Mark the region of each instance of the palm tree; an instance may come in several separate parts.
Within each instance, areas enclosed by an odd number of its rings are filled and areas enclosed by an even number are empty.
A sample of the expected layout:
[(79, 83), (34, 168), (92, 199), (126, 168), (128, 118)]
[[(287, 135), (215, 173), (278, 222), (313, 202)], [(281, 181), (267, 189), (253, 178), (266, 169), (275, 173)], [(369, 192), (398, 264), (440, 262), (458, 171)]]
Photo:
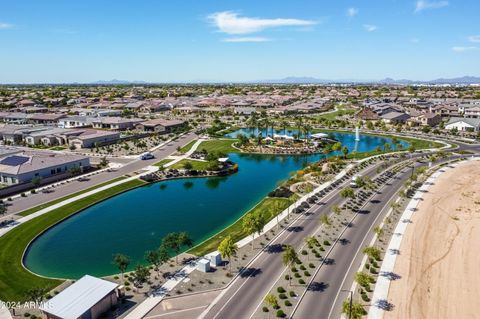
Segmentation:
[(231, 273), (231, 265), (232, 267), (231, 258), (232, 256), (236, 256), (238, 248), (238, 247), (235, 243), (230, 235), (229, 234), (219, 245), (218, 250), (223, 258), (227, 258), (229, 263), (229, 273)]
[(390, 205), (390, 207), (393, 209), (391, 210), (398, 211), (399, 207), (400, 209), (400, 204), (399, 204), (396, 202), (392, 202)]
[(286, 246), (282, 255), (282, 261), (285, 266), (288, 267), (289, 285), (291, 285), (291, 277), (290, 266), (295, 262), (298, 260), (298, 256), (294, 248), (290, 245), (286, 245)]
[(374, 282), (374, 278), (370, 275), (367, 274), (363, 272), (357, 272), (355, 275), (355, 281), (362, 287), (366, 288), (368, 292), (370, 285), (370, 284)]
[(334, 205), (331, 210), (332, 212), (333, 213), (337, 215), (339, 215), (341, 213), (341, 209), (338, 205)]
[(383, 228), (379, 226), (375, 226), (373, 230), (375, 234), (376, 234), (378, 238), (381, 238), (383, 236), (384, 232)]
[(325, 214), (320, 216), (320, 222), (323, 226), (330, 227), (332, 224), (332, 222), (328, 215)]

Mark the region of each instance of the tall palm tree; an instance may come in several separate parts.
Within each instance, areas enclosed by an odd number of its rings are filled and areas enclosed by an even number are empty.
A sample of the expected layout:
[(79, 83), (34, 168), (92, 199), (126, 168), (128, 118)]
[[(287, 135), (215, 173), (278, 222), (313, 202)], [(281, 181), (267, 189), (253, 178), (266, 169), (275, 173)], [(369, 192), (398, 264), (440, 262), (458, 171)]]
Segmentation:
[(289, 285), (291, 285), (291, 277), (290, 266), (295, 262), (298, 260), (298, 256), (294, 248), (290, 245), (286, 245), (282, 257), (282, 261), (284, 265), (288, 268), (289, 281)]

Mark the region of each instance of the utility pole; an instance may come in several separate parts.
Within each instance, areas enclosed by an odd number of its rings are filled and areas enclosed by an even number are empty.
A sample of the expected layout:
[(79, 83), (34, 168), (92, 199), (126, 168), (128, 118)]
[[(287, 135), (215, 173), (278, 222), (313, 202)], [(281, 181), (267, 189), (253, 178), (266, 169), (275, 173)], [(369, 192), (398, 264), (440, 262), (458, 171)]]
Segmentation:
[(353, 298), (353, 291), (349, 290), (342, 289), (341, 291), (344, 292), (348, 292), (350, 296), (349, 305), (349, 314), (348, 318), (350, 319), (352, 318), (352, 314)]

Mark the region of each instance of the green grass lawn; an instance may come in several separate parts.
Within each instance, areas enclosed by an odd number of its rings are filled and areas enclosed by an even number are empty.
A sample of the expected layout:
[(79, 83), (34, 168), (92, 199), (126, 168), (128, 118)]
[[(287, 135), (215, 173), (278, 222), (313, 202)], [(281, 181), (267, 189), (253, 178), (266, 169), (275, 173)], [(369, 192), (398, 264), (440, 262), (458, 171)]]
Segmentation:
[(345, 115), (353, 115), (356, 111), (355, 109), (343, 107), (339, 107), (337, 111), (329, 113), (321, 114), (314, 116), (317, 118), (323, 118), (331, 121), (337, 119), (337, 117), (339, 117)]
[(235, 148), (231, 145), (238, 140), (236, 139), (216, 139), (214, 140), (204, 141), (199, 145), (197, 149), (198, 151), (205, 150), (209, 153), (214, 152), (233, 153), (240, 152)]
[(36, 212), (42, 209), (58, 203), (71, 198), (85, 193), (95, 189), (127, 178), (126, 176), (121, 176), (119, 177), (111, 180), (91, 187), (86, 189), (60, 198), (40, 205), (31, 208), (18, 213), (16, 215), (22, 216), (26, 216)]
[(223, 239), (230, 234), (235, 242), (249, 235), (242, 230), (242, 224), (244, 216), (250, 213), (256, 213), (260, 212), (262, 214), (265, 224), (272, 219), (278, 214), (288, 207), (293, 202), (294, 198), (290, 199), (282, 198), (272, 198), (268, 197), (264, 199), (247, 213), (234, 223), (217, 234), (213, 236), (189, 250), (188, 253), (190, 253), (198, 256), (202, 256), (210, 252), (217, 250), (218, 246)]
[(179, 152), (183, 154), (187, 153), (193, 146), (197, 141), (198, 140), (195, 140), (191, 141), (191, 142), (187, 144), (182, 147), (181, 148)]
[(163, 166), (171, 162), (172, 161), (174, 160), (171, 159), (162, 159), (162, 160), (154, 164), (153, 166), (159, 166), (157, 167)]
[(85, 208), (107, 198), (128, 190), (146, 184), (143, 181), (136, 179), (110, 188), (54, 210), (31, 220), (16, 227), (0, 238), (0, 300), (7, 301), (25, 301), (26, 297), (25, 295), (28, 290), (33, 288), (40, 287), (50, 290), (59, 285), (63, 281), (55, 279), (51, 279), (37, 276), (25, 269), (22, 265), (22, 260), (24, 251), (32, 240), (48, 228), (54, 225), (60, 221)]
[(192, 169), (195, 170), (207, 170), (209, 165), (209, 162), (205, 161), (200, 161), (184, 159), (169, 167), (169, 168), (178, 169), (183, 169), (186, 162), (193, 164), (192, 165)]

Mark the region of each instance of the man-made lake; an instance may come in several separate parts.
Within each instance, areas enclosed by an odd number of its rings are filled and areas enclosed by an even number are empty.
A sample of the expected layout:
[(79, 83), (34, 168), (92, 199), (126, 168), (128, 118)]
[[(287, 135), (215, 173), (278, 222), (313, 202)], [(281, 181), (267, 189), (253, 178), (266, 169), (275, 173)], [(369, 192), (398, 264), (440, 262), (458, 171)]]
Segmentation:
[[(228, 177), (196, 178), (159, 182), (135, 189), (119, 195), (88, 208), (48, 230), (33, 242), (25, 258), (25, 265), (34, 272), (45, 276), (76, 279), (86, 274), (101, 276), (118, 273), (118, 269), (112, 264), (113, 254), (122, 253), (132, 257), (130, 269), (139, 263), (144, 263), (144, 251), (158, 248), (163, 237), (169, 232), (188, 231), (196, 244), (206, 239), (229, 225), (250, 209), (293, 172), (314, 161), (321, 159), (327, 155), (283, 156), (230, 154), (230, 158), (239, 165), (239, 172)], [(361, 140), (357, 144), (357, 152), (370, 151), (392, 141), (387, 138), (371, 136), (361, 136)], [(335, 137), (352, 151), (355, 146), (355, 134), (335, 133)], [(234, 136), (238, 131), (229, 135)]]

